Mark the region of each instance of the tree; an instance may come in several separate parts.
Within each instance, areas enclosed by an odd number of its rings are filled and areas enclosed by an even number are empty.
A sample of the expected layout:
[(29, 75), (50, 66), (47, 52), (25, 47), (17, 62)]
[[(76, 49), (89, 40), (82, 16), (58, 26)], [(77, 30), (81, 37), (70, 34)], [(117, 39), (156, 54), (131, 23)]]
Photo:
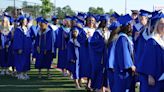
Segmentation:
[(52, 11), (53, 3), (50, 2), (50, 0), (41, 0), (42, 4), (41, 9), (41, 14), (45, 17)]
[(89, 7), (89, 11), (87, 12), (91, 13), (96, 14), (96, 8), (92, 7)]
[(99, 14), (104, 14), (104, 9), (101, 7), (97, 7), (96, 13)]
[(114, 12), (114, 10), (113, 9), (110, 9), (109, 12), (106, 13), (110, 15), (113, 14)]
[(90, 7), (88, 12), (90, 13), (97, 14), (104, 14), (104, 9), (101, 7), (96, 7), (98, 8), (92, 7)]
[(66, 16), (67, 15), (71, 16), (75, 15), (75, 13), (68, 4), (67, 6), (63, 7), (62, 10)]
[(23, 1), (22, 6), (23, 7), (24, 7), (28, 6), (28, 2), (27, 1)]
[(64, 18), (64, 13), (60, 7), (57, 7), (56, 9), (57, 17), (61, 19)]
[(71, 8), (71, 7), (67, 5), (68, 6), (62, 7), (64, 8), (58, 7), (56, 9), (56, 14), (58, 18), (63, 19), (65, 16), (66, 15), (72, 16), (76, 14), (75, 13)]

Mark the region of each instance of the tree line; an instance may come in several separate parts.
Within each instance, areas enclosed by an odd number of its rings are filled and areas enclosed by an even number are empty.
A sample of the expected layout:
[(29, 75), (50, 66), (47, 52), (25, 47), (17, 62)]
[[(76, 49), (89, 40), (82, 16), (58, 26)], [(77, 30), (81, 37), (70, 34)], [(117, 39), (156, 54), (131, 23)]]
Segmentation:
[[(59, 18), (64, 18), (66, 14), (67, 15), (71, 15), (69, 16), (75, 15), (76, 12), (79, 12), (77, 11), (72, 10), (70, 6), (68, 5), (64, 7), (59, 7), (53, 6), (55, 5), (51, 2), (49, 1), (51, 0), (39, 0), (43, 3), (40, 5), (35, 4), (33, 5), (29, 5), (27, 1), (23, 1), (22, 6), (22, 8), (21, 9), (25, 12), (23, 13), (28, 13), (30, 15), (35, 17), (43, 15), (41, 16), (48, 16), (55, 15)], [(111, 14), (115, 11), (112, 9), (111, 9), (107, 12), (106, 13), (102, 7), (89, 7), (88, 11), (87, 12), (95, 14)], [(8, 6), (5, 10), (5, 12), (9, 12), (9, 13), (13, 14), (14, 8), (14, 6)]]

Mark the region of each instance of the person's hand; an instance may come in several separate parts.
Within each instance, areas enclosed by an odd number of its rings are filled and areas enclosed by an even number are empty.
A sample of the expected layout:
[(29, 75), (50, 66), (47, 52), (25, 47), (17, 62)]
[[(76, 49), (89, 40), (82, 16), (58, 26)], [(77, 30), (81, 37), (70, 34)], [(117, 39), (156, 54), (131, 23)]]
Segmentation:
[(37, 51), (40, 55), (40, 47), (37, 47)]
[(91, 34), (88, 30), (87, 34), (87, 38), (92, 36), (91, 35)]
[(23, 51), (20, 49), (19, 51), (18, 49), (18, 54), (22, 54)]
[(136, 67), (134, 66), (131, 67), (131, 68), (134, 73), (136, 71)]
[(154, 80), (153, 76), (149, 75), (148, 78), (148, 83), (150, 86), (154, 86), (155, 84), (155, 78)]
[(44, 55), (48, 54), (47, 53), (46, 49), (44, 52)]
[(71, 63), (75, 63), (75, 60), (71, 59)]

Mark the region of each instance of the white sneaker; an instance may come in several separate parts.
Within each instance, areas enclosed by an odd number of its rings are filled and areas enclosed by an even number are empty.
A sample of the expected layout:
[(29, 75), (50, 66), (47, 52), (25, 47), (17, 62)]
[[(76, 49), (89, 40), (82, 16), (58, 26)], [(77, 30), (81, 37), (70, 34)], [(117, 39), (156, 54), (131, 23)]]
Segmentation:
[(64, 77), (68, 76), (69, 75), (65, 72), (63, 73)]
[(30, 77), (26, 74), (24, 74), (24, 76), (26, 80), (30, 79)]
[(10, 74), (8, 70), (4, 71), (6, 72), (6, 75), (10, 75)]

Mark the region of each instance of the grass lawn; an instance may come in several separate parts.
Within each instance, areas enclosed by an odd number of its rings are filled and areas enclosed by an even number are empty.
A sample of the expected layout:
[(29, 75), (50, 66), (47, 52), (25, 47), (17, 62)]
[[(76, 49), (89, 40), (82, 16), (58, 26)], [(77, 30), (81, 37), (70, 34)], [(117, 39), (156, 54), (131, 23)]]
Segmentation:
[[(46, 70), (42, 70), (43, 72), (43, 76), (40, 80), (38, 77), (38, 73), (36, 69), (34, 69), (34, 65), (31, 65), (31, 70), (28, 74), (30, 75), (30, 79), (28, 80), (19, 80), (16, 78), (9, 76), (0, 76), (0, 92), (86, 92), (84, 88), (84, 86), (82, 89), (78, 90), (75, 88), (75, 84), (74, 84), (73, 80), (72, 80), (68, 77), (64, 77), (61, 72), (57, 69), (51, 69), (52, 78), (47, 78), (46, 75)], [(54, 65), (56, 65), (56, 62), (54, 62)], [(138, 90), (138, 88), (136, 92), (140, 92)], [(56, 61), (55, 59), (54, 61)]]
[(47, 74), (46, 70), (43, 70), (43, 75), (41, 79), (38, 78), (38, 73), (36, 69), (34, 69), (34, 65), (31, 65), (31, 70), (28, 74), (30, 75), (30, 79), (28, 80), (19, 80), (16, 78), (9, 76), (0, 76), (0, 92), (85, 92), (84, 88), (79, 90), (76, 89), (74, 84), (73, 80), (72, 80), (68, 77), (64, 77), (60, 71), (56, 69), (51, 69), (52, 78), (47, 78), (46, 75)]

